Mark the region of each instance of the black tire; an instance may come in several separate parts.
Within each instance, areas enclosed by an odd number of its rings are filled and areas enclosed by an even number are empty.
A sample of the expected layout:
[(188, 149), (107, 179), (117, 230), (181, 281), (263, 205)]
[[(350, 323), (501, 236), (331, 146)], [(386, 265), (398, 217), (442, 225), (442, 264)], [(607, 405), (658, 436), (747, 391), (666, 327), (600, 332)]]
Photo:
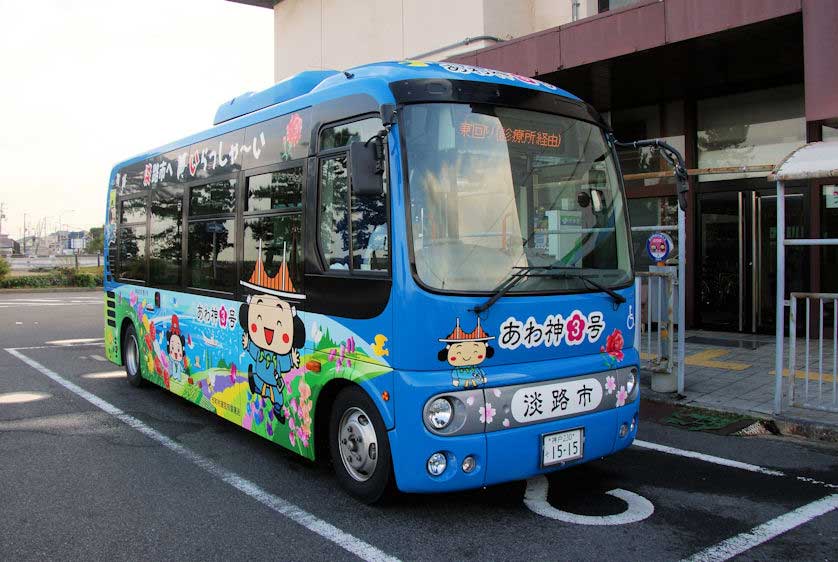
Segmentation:
[[(332, 407), (329, 428), (329, 448), (336, 477), (340, 484), (350, 495), (367, 504), (373, 504), (391, 495), (393, 491), (392, 460), (387, 433), (379, 411), (371, 399), (359, 386), (349, 386), (339, 392)], [(347, 452), (348, 443), (342, 446), (343, 436), (350, 427), (358, 428), (359, 424), (362, 432), (368, 435), (371, 429), (375, 433), (375, 459), (374, 468), (366, 471), (351, 468), (342, 456), (342, 452)], [(362, 452), (366, 453), (365, 460), (369, 461), (371, 456), (369, 439), (366, 444), (360, 440), (351, 442)], [(344, 421), (348, 422), (341, 432), (341, 426)], [(359, 423), (350, 422), (353, 416)], [(362, 418), (370, 423), (367, 427)]]
[(135, 387), (141, 387), (144, 383), (141, 373), (141, 363), (140, 348), (135, 329), (133, 324), (129, 324), (125, 331), (122, 343), (122, 353), (128, 382)]

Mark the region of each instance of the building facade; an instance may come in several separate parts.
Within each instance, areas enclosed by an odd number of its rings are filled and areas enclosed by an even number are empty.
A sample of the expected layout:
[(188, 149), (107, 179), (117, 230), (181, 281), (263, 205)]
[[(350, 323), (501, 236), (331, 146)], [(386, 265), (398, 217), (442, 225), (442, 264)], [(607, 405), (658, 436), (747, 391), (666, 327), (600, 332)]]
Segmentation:
[[(806, 142), (838, 138), (838, 2), (827, 0), (468, 0), (453, 2), (434, 0), (262, 0), (245, 1), (274, 11), (277, 80), (305, 69), (344, 68), (377, 60), (424, 58), (492, 68), (538, 78), (576, 93), (603, 113), (619, 139), (664, 138), (682, 151), (692, 172), (687, 225), (687, 326), (749, 333), (774, 331), (776, 198), (766, 173), (787, 153)], [(674, 182), (661, 174), (667, 164), (649, 152), (622, 152), (632, 225), (672, 224), (676, 219)], [(838, 187), (808, 181), (786, 186), (787, 238), (838, 237)], [(794, 247), (787, 250), (786, 286), (791, 290), (838, 292), (838, 271), (826, 265), (838, 263), (837, 248)], [(638, 270), (649, 266), (644, 235), (635, 239), (635, 262)]]

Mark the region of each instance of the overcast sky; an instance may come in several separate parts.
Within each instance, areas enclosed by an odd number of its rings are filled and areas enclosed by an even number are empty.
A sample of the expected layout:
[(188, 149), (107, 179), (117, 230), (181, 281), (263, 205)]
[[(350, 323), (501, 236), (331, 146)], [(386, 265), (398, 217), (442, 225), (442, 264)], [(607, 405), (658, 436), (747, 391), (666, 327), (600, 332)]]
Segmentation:
[(40, 0), (34, 1), (0, 0), (0, 187), (0, 202), (5, 202), (6, 216), (1, 231), (19, 239), (25, 211), (28, 225), (47, 217), (52, 231), (60, 221), (72, 229), (87, 229), (104, 221), (106, 188), (111, 168), (117, 162), (144, 151), (210, 127), (218, 105), (241, 93), (270, 86), (273, 76), (273, 15), (270, 10), (219, 0)]

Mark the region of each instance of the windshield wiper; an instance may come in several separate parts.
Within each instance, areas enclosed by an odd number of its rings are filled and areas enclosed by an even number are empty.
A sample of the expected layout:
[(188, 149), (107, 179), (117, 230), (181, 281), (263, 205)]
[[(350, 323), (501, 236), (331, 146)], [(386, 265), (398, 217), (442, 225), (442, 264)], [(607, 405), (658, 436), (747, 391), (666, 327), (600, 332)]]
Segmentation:
[(493, 290), (490, 298), (482, 304), (475, 306), (472, 311), (479, 314), (487, 310), (496, 302), (510, 290), (533, 272), (537, 270), (549, 269), (549, 267), (531, 266), (518, 266)]
[[(574, 272), (564, 269), (559, 273), (554, 273), (549, 276), (559, 278), (575, 278), (587, 283), (598, 290), (606, 293), (613, 299), (618, 306), (626, 302), (626, 298), (612, 289), (605, 286), (598, 282), (597, 282), (581, 273)], [(544, 268), (548, 270), (553, 268)]]
[(626, 302), (626, 298), (612, 289), (605, 286), (582, 274), (574, 271), (578, 268), (550, 265), (552, 266), (518, 266), (493, 290), (490, 298), (484, 303), (473, 308), (472, 311), (479, 314), (489, 309), (492, 305), (523, 280), (530, 276), (575, 279), (579, 279), (587, 283), (596, 289), (609, 295), (618, 306)]

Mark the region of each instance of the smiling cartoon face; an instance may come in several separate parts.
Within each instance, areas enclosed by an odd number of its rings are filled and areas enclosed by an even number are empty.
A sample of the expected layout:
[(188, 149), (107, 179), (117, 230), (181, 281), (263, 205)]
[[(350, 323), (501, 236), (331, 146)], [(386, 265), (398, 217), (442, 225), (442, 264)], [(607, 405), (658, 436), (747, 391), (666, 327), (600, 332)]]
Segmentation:
[(453, 366), (469, 366), (478, 365), (483, 362), (486, 357), (492, 355), (486, 349), (490, 349), (486, 342), (480, 341), (453, 343), (448, 346), (447, 359), (448, 363)]
[(183, 342), (181, 336), (178, 334), (170, 334), (169, 336), (168, 349), (169, 355), (172, 360), (177, 361), (182, 361), (184, 356)]
[(277, 297), (268, 295), (257, 295), (252, 298), (248, 309), (246, 326), (249, 338), (261, 349), (269, 350), (280, 355), (284, 355), (290, 352), (294, 344), (295, 318), (294, 311), (289, 303)]

